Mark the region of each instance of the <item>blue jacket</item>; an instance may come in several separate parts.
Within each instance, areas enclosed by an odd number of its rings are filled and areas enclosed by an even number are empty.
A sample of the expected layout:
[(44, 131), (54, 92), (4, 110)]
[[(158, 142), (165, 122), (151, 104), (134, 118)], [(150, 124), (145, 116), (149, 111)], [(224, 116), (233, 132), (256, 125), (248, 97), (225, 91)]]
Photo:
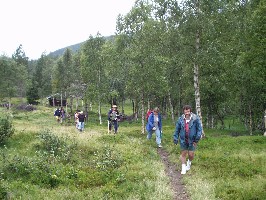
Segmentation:
[[(188, 139), (189, 145), (192, 145), (194, 141), (195, 142), (197, 143), (201, 138), (202, 130), (202, 126), (199, 118), (196, 114), (192, 113), (191, 114), (191, 119), (189, 123), (189, 137)], [(180, 139), (180, 143), (183, 144), (185, 144), (185, 129), (184, 114), (177, 120), (175, 131), (173, 135), (173, 139), (174, 141), (178, 141), (178, 139)]]
[[(154, 113), (152, 112), (149, 117), (148, 120), (147, 124), (146, 125), (146, 129), (149, 133), (151, 131), (154, 126)], [(162, 120), (161, 115), (162, 114), (158, 113), (158, 126), (160, 131), (162, 131)]]

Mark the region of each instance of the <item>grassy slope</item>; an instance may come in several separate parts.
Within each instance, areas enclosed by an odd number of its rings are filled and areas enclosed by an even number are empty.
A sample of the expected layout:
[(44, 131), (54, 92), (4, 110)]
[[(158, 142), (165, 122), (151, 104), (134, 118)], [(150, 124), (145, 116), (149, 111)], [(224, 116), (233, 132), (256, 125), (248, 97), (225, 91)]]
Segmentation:
[[(66, 126), (57, 124), (53, 117), (53, 109), (40, 106), (35, 112), (13, 112), (16, 134), (9, 140), (5, 146), (1, 146), (1, 161), (0, 165), (1, 177), (1, 192), (7, 192), (12, 199), (146, 199), (172, 199), (173, 194), (169, 185), (169, 179), (165, 175), (162, 163), (156, 151), (155, 140), (147, 141), (146, 136), (140, 134), (141, 124), (124, 122), (120, 124), (119, 135), (107, 135), (107, 122), (102, 125), (97, 125), (97, 118), (94, 114), (90, 115), (89, 122), (85, 128), (85, 132), (81, 134), (75, 129), (74, 125)], [(246, 136), (234, 137), (228, 136), (229, 131), (219, 131), (215, 132), (206, 130), (207, 138), (200, 142), (192, 168), (186, 175), (184, 179), (192, 199), (266, 199), (265, 193), (266, 187), (266, 173), (265, 169), (266, 163), (266, 154), (265, 150), (266, 138), (259, 136)], [(179, 147), (172, 144), (172, 135), (174, 127), (170, 122), (164, 121), (164, 128), (163, 145), (171, 155), (171, 160), (179, 165)], [(40, 135), (47, 136), (45, 140), (40, 139)], [(49, 146), (53, 146), (53, 151), (49, 151)], [(6, 111), (0, 110), (3, 115)]]

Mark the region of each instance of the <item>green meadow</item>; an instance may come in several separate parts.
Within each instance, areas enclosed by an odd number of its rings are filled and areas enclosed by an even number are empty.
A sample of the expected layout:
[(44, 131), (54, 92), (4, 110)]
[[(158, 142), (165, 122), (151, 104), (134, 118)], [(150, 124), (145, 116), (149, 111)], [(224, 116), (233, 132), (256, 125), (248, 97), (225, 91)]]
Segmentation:
[[(66, 121), (62, 124), (58, 124), (53, 116), (54, 108), (41, 106), (37, 106), (37, 110), (29, 111), (8, 110), (0, 107), (0, 118), (11, 117), (15, 133), (0, 146), (0, 199), (116, 199), (123, 199), (171, 200), (174, 196), (170, 183), (170, 179), (164, 171), (164, 167), (155, 143), (155, 137), (150, 141), (146, 141), (146, 135), (141, 134), (141, 121), (120, 122), (119, 133), (115, 135), (107, 133), (107, 117), (103, 114), (103, 124), (99, 126), (97, 112), (90, 112), (88, 121), (85, 126), (85, 131), (80, 134), (75, 127), (74, 120)], [(182, 180), (191, 199), (233, 199), (262, 200), (266, 199), (266, 138), (261, 135), (247, 136), (245, 130), (236, 122), (227, 129), (221, 130), (216, 129), (210, 130), (205, 130), (206, 137), (200, 141), (191, 170), (184, 176)], [(172, 144), (172, 135), (175, 127), (169, 120), (163, 120), (163, 147), (170, 155), (169, 160), (177, 165), (176, 173), (180, 173), (179, 146)]]

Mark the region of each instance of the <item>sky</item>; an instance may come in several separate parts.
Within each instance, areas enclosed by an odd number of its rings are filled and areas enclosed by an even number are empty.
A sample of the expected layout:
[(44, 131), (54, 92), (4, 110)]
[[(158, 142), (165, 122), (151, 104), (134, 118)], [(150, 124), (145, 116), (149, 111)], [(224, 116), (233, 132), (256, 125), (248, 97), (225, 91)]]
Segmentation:
[(56, 50), (85, 41), (91, 36), (95, 36), (98, 32), (103, 36), (107, 36), (115, 34), (116, 28), (116, 19), (119, 14), (126, 15), (134, 5), (135, 0), (0, 0), (0, 55), (4, 55), (11, 57), (19, 46), (21, 44), (26, 56), (30, 59), (37, 59), (41, 57), (42, 53), (46, 53), (46, 55)]

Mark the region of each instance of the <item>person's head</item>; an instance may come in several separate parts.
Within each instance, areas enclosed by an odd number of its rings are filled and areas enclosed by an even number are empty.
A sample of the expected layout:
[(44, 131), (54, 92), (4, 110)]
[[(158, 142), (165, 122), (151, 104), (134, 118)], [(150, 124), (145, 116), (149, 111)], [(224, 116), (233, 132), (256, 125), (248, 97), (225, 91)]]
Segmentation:
[(183, 107), (183, 111), (185, 115), (190, 115), (190, 114), (192, 111), (192, 107), (189, 105), (184, 105)]
[(158, 114), (159, 112), (159, 108), (157, 107), (156, 106), (153, 110), (154, 115), (155, 114)]
[(112, 105), (112, 109), (115, 110), (117, 109), (117, 105)]

